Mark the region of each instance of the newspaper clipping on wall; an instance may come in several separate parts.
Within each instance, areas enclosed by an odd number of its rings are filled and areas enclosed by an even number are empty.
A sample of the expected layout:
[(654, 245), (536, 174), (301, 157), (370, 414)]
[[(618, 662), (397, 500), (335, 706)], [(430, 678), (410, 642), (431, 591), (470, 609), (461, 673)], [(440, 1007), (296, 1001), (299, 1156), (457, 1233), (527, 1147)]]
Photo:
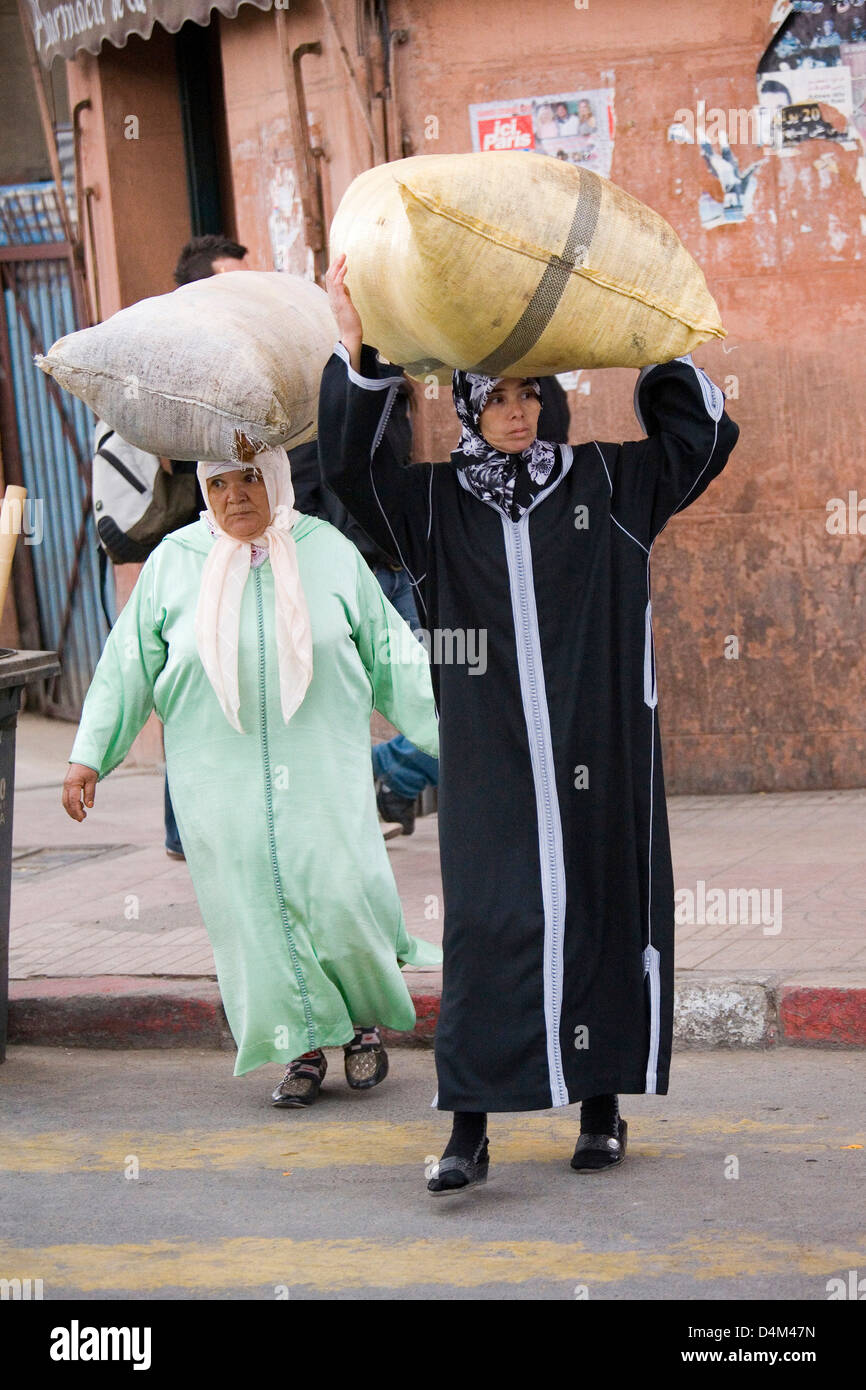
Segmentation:
[(471, 105), (469, 109), (474, 151), (523, 150), (553, 156), (609, 178), (614, 146), (614, 89), (604, 88), (576, 92), (552, 94)]

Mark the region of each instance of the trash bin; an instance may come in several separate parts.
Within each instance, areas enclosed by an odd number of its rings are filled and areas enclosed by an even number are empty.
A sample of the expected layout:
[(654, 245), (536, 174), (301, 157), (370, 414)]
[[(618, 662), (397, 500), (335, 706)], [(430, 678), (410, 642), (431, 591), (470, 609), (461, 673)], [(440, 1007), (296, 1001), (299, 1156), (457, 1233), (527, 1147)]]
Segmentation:
[(15, 736), (22, 691), (25, 686), (57, 674), (61, 667), (55, 653), (48, 651), (22, 651), (0, 648), (0, 1062), (5, 1061), (8, 1014), (9, 933), (15, 757)]

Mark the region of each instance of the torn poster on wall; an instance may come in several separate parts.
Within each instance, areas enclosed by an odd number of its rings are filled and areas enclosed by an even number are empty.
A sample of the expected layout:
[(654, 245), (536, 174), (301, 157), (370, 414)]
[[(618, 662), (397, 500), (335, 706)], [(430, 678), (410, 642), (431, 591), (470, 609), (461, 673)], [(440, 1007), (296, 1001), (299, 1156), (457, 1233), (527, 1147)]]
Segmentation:
[(604, 88), (470, 105), (469, 113), (474, 151), (522, 150), (543, 153), (594, 171), (609, 178), (613, 154), (615, 133), (614, 88)]
[(268, 185), (268, 229), (274, 269), (313, 279), (315, 272), (313, 252), (305, 242), (303, 207), (295, 171), (290, 164), (277, 164)]
[(584, 369), (578, 369), (572, 371), (558, 374), (556, 379), (565, 391), (575, 390), (580, 394), (591, 395), (591, 381), (590, 374)]
[(764, 127), (764, 142), (779, 150), (815, 138), (859, 142), (858, 117), (862, 120), (866, 50), (866, 19), (862, 13), (863, 3), (839, 0), (810, 3), (795, 0), (758, 64), (757, 81), (760, 106), (772, 116)]
[[(705, 229), (742, 222), (751, 216), (760, 170), (773, 153), (793, 156), (799, 143), (813, 139), (833, 140), (844, 149), (859, 151), (855, 177), (866, 194), (866, 0), (811, 0), (787, 5), (776, 0), (770, 22), (780, 23), (757, 66), (758, 101), (753, 107), (722, 110), (699, 99), (694, 109), (678, 108), (666, 132), (669, 143), (696, 144), (708, 169), (721, 188), (721, 195), (703, 191), (697, 208)], [(839, 162), (823, 158), (815, 164), (823, 188), (839, 171)], [(732, 145), (746, 145), (766, 151), (757, 159), (733, 151)]]
[(721, 202), (705, 191), (700, 194), (698, 209), (702, 226), (707, 229), (722, 225), (741, 222), (750, 216), (757, 186), (757, 173), (764, 159), (755, 160), (741, 169), (739, 161), (725, 138), (720, 137), (718, 152), (707, 139), (700, 140), (700, 146), (706, 165), (719, 182), (722, 190)]
[(703, 100), (697, 102), (695, 114), (684, 108), (679, 108), (667, 132), (668, 141), (677, 144), (697, 144), (709, 171), (720, 185), (721, 199), (705, 191), (700, 194), (698, 208), (702, 227), (707, 229), (744, 221), (751, 215), (760, 167), (766, 162), (767, 156), (742, 164), (730, 145), (732, 140), (759, 145), (760, 113), (756, 107), (753, 111), (723, 111), (717, 108), (707, 108)]

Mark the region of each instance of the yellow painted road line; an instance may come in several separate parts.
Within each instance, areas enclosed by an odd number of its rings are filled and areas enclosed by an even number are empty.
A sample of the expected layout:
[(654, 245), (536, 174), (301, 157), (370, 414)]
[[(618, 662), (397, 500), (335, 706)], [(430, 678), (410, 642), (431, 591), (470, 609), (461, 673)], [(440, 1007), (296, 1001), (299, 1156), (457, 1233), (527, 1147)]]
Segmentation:
[(70, 1289), (92, 1292), (154, 1293), (170, 1287), (188, 1290), (294, 1287), (333, 1291), (370, 1288), (404, 1288), (417, 1285), (469, 1288), (490, 1284), (518, 1285), (533, 1280), (592, 1286), (632, 1278), (688, 1276), (696, 1281), (752, 1278), (763, 1275), (807, 1275), (816, 1278), (816, 1296), (824, 1296), (819, 1281), (866, 1263), (866, 1241), (858, 1248), (768, 1239), (759, 1233), (718, 1232), (679, 1239), (659, 1248), (599, 1250), (577, 1243), (542, 1241), (479, 1242), (468, 1237), (390, 1242), (360, 1239), (322, 1240), (239, 1238), (209, 1242), (155, 1241), (142, 1244), (94, 1245), (74, 1244), (21, 1248), (0, 1241), (0, 1268), (7, 1278), (23, 1275), (42, 1278), (48, 1298)]
[[(110, 1172), (124, 1168), (128, 1156), (135, 1155), (142, 1170), (312, 1169), (344, 1166), (420, 1166), (441, 1147), (445, 1130), (421, 1121), (399, 1124), (382, 1121), (333, 1122), (295, 1125), (284, 1115), (275, 1115), (273, 1123), (226, 1130), (201, 1128), (159, 1132), (148, 1131), (52, 1130), (29, 1133), (7, 1129), (0, 1137), (0, 1171), (25, 1173)], [(642, 1119), (633, 1123), (629, 1152), (638, 1157), (682, 1159), (688, 1151), (714, 1155), (733, 1146), (813, 1153), (839, 1151), (864, 1137), (840, 1125), (828, 1133), (828, 1125), (702, 1119), (666, 1121)], [(570, 1158), (579, 1128), (577, 1117), (530, 1116), (506, 1121), (493, 1118), (490, 1127), (491, 1158), (496, 1164), (530, 1162), (561, 1163)]]

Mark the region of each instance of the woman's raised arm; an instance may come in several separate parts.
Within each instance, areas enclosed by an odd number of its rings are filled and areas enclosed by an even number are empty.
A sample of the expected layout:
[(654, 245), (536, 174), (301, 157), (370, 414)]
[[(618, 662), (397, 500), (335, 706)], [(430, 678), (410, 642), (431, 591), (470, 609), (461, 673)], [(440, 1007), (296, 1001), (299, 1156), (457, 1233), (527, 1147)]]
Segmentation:
[(354, 518), (383, 550), (406, 569), (413, 583), (419, 583), (424, 574), (427, 539), (429, 533), (431, 469), (430, 464), (407, 464), (396, 457), (385, 430), (396, 395), (404, 386), (404, 378), (397, 368), (393, 374), (380, 375), (374, 348), (362, 344), (363, 325), (345, 284), (345, 257), (340, 257), (330, 268), (327, 279), (329, 297), (341, 336), (323, 374), (319, 407), (318, 437), (320, 466), (324, 482), (337, 495)]
[(340, 340), (347, 349), (351, 365), (356, 372), (360, 372), (363, 330), (360, 316), (351, 299), (350, 293), (345, 284), (345, 278), (347, 267), (347, 257), (344, 253), (331, 264), (326, 274), (326, 285), (330, 304), (340, 332)]
[(636, 414), (648, 438), (616, 447), (599, 447), (611, 487), (611, 512), (613, 519), (647, 550), (672, 516), (694, 502), (723, 469), (738, 437), (739, 429), (724, 411), (725, 397), (689, 357), (642, 369), (635, 390)]

